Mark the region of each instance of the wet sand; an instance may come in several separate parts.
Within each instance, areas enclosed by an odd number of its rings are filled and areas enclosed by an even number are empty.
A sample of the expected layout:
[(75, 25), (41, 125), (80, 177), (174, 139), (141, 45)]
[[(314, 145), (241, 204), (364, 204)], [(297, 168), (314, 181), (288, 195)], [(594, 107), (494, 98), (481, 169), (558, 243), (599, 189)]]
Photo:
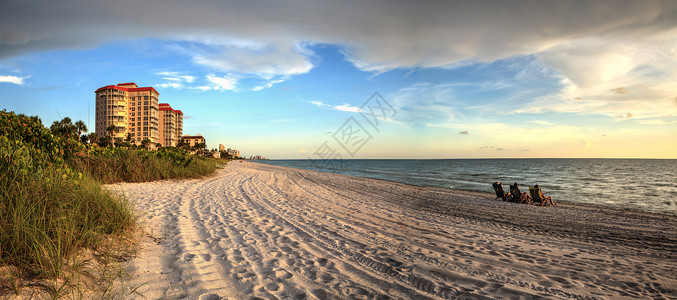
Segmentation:
[(541, 207), (496, 201), (491, 194), (436, 188), (418, 187), (397, 183), (251, 163), (231, 162), (215, 176), (197, 180), (115, 184), (108, 188), (122, 191), (135, 205), (144, 227), (141, 252), (126, 265), (133, 278), (116, 288), (123, 298), (216, 299), (340, 299), (543, 298), (612, 299), (631, 298), (676, 299), (677, 293), (677, 217), (604, 208), (561, 204), (557, 207)]

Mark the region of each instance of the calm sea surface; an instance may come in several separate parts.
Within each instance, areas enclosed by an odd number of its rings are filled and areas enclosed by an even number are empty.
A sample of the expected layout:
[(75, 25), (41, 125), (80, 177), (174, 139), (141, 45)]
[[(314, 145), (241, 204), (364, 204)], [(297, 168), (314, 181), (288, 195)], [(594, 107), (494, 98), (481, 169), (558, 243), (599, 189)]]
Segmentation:
[(502, 182), (507, 193), (509, 184), (519, 183), (523, 191), (528, 191), (527, 186), (539, 184), (545, 193), (557, 201), (601, 205), (677, 215), (677, 160), (613, 159), (450, 159), (448, 160), (344, 160), (342, 166), (336, 169), (318, 169), (308, 160), (280, 160), (258, 161), (268, 164), (311, 170), (330, 172), (347, 175), (380, 179), (405, 183), (413, 185), (442, 187), (493, 193), (492, 183), (496, 181)]

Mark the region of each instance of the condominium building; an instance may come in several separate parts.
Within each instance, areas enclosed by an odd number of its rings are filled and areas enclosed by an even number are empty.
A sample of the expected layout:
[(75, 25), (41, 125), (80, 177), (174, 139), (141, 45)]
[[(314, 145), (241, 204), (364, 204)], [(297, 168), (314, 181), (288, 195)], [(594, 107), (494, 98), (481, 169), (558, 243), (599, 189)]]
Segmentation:
[[(101, 87), (95, 91), (96, 97), (96, 117), (95, 132), (99, 138), (107, 135), (116, 138), (126, 139), (127, 134), (131, 134), (132, 142), (139, 144), (145, 139), (149, 139), (153, 145), (160, 144), (164, 146), (175, 145), (179, 138), (183, 133), (183, 115), (181, 111), (171, 109), (167, 103), (169, 110), (163, 111), (163, 122), (159, 121), (161, 117), (159, 99), (159, 93), (152, 87), (140, 87), (133, 82)], [(108, 130), (111, 125), (115, 126), (113, 131)], [(165, 115), (169, 121), (165, 122)]]
[(183, 125), (183, 114), (180, 110), (176, 110), (172, 109), (168, 103), (159, 103), (160, 119), (160, 134), (159, 136), (160, 144), (164, 146), (176, 146), (179, 140), (183, 133), (182, 129)]
[(206, 142), (205, 138), (200, 135), (197, 135), (193, 136), (184, 136), (182, 137), (185, 143), (192, 147), (197, 144), (206, 144)]

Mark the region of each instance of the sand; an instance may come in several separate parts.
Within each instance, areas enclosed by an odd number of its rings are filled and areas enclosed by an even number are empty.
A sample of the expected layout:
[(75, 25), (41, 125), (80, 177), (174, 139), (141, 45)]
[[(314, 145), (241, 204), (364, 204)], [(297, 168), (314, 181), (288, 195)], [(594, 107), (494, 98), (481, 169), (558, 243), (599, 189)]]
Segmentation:
[(116, 184), (108, 187), (123, 192), (134, 202), (144, 228), (141, 251), (126, 266), (132, 277), (116, 289), (125, 298), (154, 299), (335, 299), (546, 298), (609, 299), (636, 298), (677, 298), (677, 217), (673, 216), (562, 204), (558, 207), (541, 207), (496, 201), (494, 195), (448, 189), (415, 187), (403, 184), (251, 163), (231, 162), (215, 176), (198, 180)]

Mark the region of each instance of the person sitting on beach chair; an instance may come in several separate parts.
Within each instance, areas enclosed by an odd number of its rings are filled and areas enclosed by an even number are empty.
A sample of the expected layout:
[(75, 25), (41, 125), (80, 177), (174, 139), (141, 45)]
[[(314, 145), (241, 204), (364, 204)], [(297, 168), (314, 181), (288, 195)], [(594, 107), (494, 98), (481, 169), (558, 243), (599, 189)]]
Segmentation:
[(492, 184), (492, 185), (495, 191), (498, 200), (498, 198), (500, 198), (504, 201), (506, 201), (509, 196), (509, 194), (505, 194), (503, 187), (501, 182), (496, 182)]
[(514, 202), (524, 203), (531, 204), (531, 197), (525, 192), (521, 192), (517, 183), (514, 183), (514, 185), (510, 185), (510, 189), (511, 201)]
[(545, 196), (542, 191), (538, 185), (533, 186), (535, 187), (531, 187), (530, 186), (529, 191), (533, 200), (533, 202), (540, 202), (540, 206), (549, 205), (556, 206), (551, 196)]

